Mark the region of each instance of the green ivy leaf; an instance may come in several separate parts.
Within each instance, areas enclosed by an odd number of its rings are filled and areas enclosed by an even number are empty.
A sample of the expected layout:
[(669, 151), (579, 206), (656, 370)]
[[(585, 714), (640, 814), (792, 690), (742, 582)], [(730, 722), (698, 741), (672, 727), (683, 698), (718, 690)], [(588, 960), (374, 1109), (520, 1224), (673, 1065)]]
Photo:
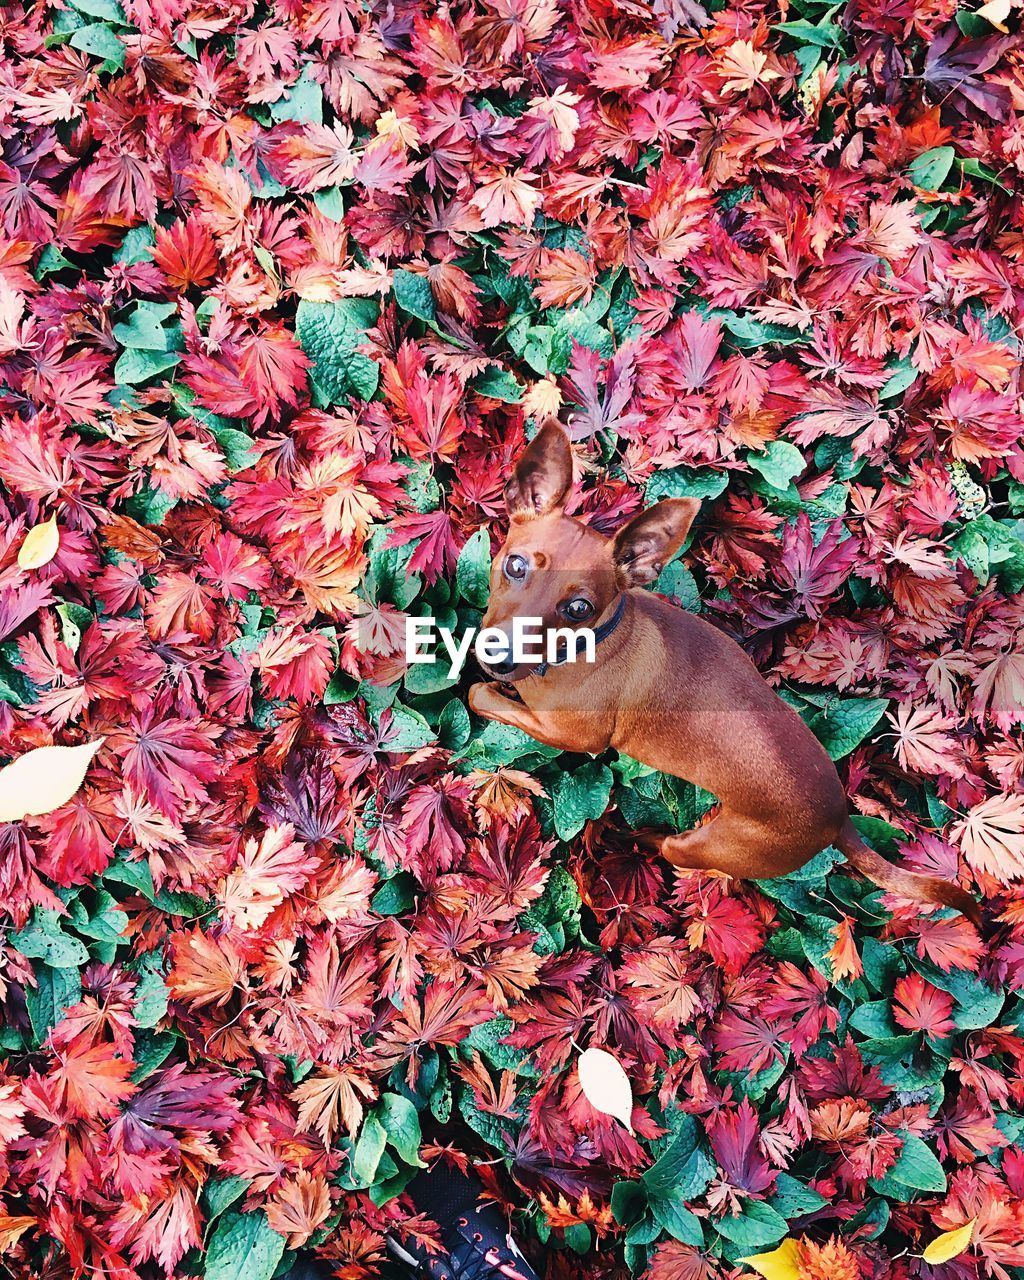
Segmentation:
[(374, 1183), (387, 1141), (387, 1134), (382, 1124), (371, 1114), (366, 1117), (353, 1151), (351, 1166), (351, 1181), (353, 1188), (368, 1187)]
[(412, 708), (397, 705), (392, 708), (391, 731), (386, 743), (387, 750), (397, 752), (411, 752), (436, 742), (436, 734), (423, 716)]
[(937, 1193), (945, 1192), (947, 1188), (946, 1176), (937, 1158), (924, 1141), (914, 1135), (901, 1131), (904, 1144), (896, 1163), (889, 1169), (883, 1178), (869, 1180), (869, 1185), (880, 1194), (892, 1196), (904, 1202), (910, 1198), (906, 1193), (906, 1189)]
[(587, 821), (600, 817), (606, 811), (614, 777), (608, 767), (591, 761), (571, 773), (563, 773), (558, 776), (552, 792), (555, 830), (561, 840), (570, 840), (580, 832)]
[(301, 346), (313, 363), (312, 378), (329, 404), (340, 403), (353, 394), (364, 400), (370, 399), (376, 391), (379, 378), (379, 368), (375, 361), (355, 349), (365, 340), (365, 331), (376, 322), (378, 305), (370, 299), (348, 298), (333, 302), (317, 303), (301, 300), (296, 311), (296, 333)]
[(102, 22), (81, 27), (72, 34), (70, 44), (75, 48), (101, 59), (108, 68), (120, 70), (124, 65), (126, 53), (123, 43), (111, 29)]
[(521, 401), (525, 393), (525, 388), (512, 373), (495, 365), (491, 365), (472, 382), (472, 390), (478, 394), (506, 403), (515, 404)]
[(129, 347), (120, 356), (114, 366), (114, 379), (120, 386), (133, 386), (146, 381), (176, 366), (181, 360), (181, 354), (173, 351), (158, 351)]
[(215, 1178), (207, 1182), (202, 1193), (202, 1200), (207, 1222), (209, 1225), (243, 1196), (250, 1185), (250, 1179), (235, 1175), (229, 1175), (221, 1178)]
[(841, 759), (854, 750), (870, 733), (881, 719), (889, 704), (889, 699), (873, 698), (847, 698), (831, 700), (827, 706), (806, 716), (806, 721), (833, 760)]
[(396, 302), (402, 310), (432, 326), (436, 320), (436, 311), (434, 299), (427, 276), (397, 268), (393, 274), (393, 288)]
[(747, 459), (751, 468), (762, 476), (772, 487), (781, 491), (787, 491), (792, 480), (803, 472), (807, 464), (803, 454), (794, 444), (781, 440), (770, 441), (763, 453), (750, 452)]
[(916, 157), (908, 166), (907, 173), (910, 180), (919, 189), (931, 192), (938, 192), (948, 176), (956, 157), (955, 149), (951, 146), (940, 146), (929, 150)]
[(323, 108), (323, 91), (320, 85), (311, 75), (311, 67), (307, 65), (297, 80), (292, 84), (283, 97), (270, 106), (270, 114), (275, 122), (294, 121), (302, 123), (322, 124), (324, 115)]
[(480, 608), (486, 605), (489, 593), (489, 582), (491, 563), (491, 547), (489, 534), (486, 527), (481, 526), (469, 538), (459, 554), (456, 570), (456, 584), (460, 595), (469, 603)]
[(779, 1173), (776, 1179), (775, 1190), (769, 1204), (787, 1220), (816, 1212), (829, 1204), (828, 1200), (802, 1182), (786, 1173)]
[(80, 12), (89, 16), (105, 21), (125, 25), (127, 21), (123, 8), (116, 0), (73, 0), (74, 7)]
[(650, 1203), (650, 1210), (657, 1224), (673, 1238), (685, 1244), (700, 1248), (704, 1246), (704, 1237), (700, 1219), (685, 1206), (683, 1194), (678, 1193), (670, 1198), (651, 1198)]
[(719, 1234), (740, 1248), (743, 1253), (756, 1252), (781, 1240), (788, 1230), (786, 1220), (767, 1203), (748, 1200), (741, 1215), (722, 1218), (713, 1224)]
[(37, 1047), (43, 1042), (51, 1029), (60, 1022), (66, 1009), (79, 1002), (82, 992), (80, 974), (78, 968), (55, 968), (48, 965), (35, 966), (36, 987), (25, 987), (25, 1000)]
[(209, 1243), (203, 1275), (205, 1280), (271, 1280), (284, 1251), (285, 1238), (271, 1229), (263, 1212), (244, 1213), (228, 1212), (217, 1224)]
[(170, 349), (176, 336), (173, 330), (164, 328), (163, 322), (176, 313), (177, 308), (175, 303), (161, 304), (141, 301), (126, 321), (115, 325), (112, 330), (114, 338), (125, 347), (148, 351), (166, 352)]
[(418, 1156), (422, 1137), (419, 1116), (415, 1107), (407, 1097), (393, 1093), (384, 1093), (374, 1111), (374, 1115), (385, 1131), (387, 1143), (391, 1145), (407, 1165), (419, 1168), (425, 1167), (425, 1162)]
[(49, 967), (61, 969), (75, 967), (80, 968), (88, 962), (88, 951), (81, 941), (64, 933), (61, 927), (61, 917), (54, 911), (36, 908), (28, 925), (10, 937), (13, 944), (25, 957), (44, 960)]
[(146, 1028), (154, 1028), (166, 1014), (169, 995), (169, 991), (165, 982), (160, 953), (149, 953), (138, 962), (138, 978), (135, 991), (134, 1017), (137, 1025)]
[(711, 500), (721, 495), (727, 489), (729, 476), (726, 472), (703, 468), (678, 467), (654, 473), (647, 482), (645, 493), (646, 502), (650, 504), (668, 497), (690, 497)]

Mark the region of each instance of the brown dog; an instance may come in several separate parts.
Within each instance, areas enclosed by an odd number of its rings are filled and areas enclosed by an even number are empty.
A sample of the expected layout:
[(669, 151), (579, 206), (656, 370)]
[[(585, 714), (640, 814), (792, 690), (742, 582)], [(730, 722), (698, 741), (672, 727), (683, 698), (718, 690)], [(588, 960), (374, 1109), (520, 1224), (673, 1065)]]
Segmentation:
[(706, 826), (659, 840), (660, 851), (674, 866), (754, 879), (776, 877), (797, 869), (827, 845), (834, 845), (873, 882), (902, 897), (949, 905), (979, 923), (979, 904), (961, 888), (943, 879), (896, 869), (863, 843), (849, 817), (844, 792), (831, 759), (798, 714), (772, 691), (740, 647), (708, 623), (639, 588), (653, 581), (682, 545), (700, 503), (693, 499), (668, 499), (636, 515), (611, 539), (563, 513), (573, 478), (570, 444), (559, 426), (544, 426), (522, 455), (504, 491), (511, 520), (508, 536), (492, 566), (490, 603), (483, 623), (509, 636), (514, 618), (540, 618), (544, 628), (593, 628), (597, 637), (595, 660), (516, 666), (510, 659), (482, 664), (495, 681), (473, 685), (469, 701), (477, 714), (520, 728), (541, 742), (572, 752), (596, 754), (612, 747), (656, 769), (694, 783), (717, 796), (722, 809)]

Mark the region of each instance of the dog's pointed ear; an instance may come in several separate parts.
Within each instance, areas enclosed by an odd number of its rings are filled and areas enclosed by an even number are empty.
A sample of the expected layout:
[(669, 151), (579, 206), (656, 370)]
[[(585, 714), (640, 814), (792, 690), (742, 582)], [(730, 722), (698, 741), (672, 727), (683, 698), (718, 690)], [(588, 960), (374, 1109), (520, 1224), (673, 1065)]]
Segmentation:
[(683, 545), (700, 504), (698, 500), (690, 498), (673, 498), (664, 500), (641, 512), (618, 531), (613, 540), (613, 558), (620, 581), (627, 587), (644, 585), (654, 581)]
[(509, 516), (535, 515), (544, 514), (564, 506), (572, 486), (573, 476), (572, 452), (567, 435), (560, 426), (552, 422), (542, 427), (520, 457), (510, 478), (503, 489)]

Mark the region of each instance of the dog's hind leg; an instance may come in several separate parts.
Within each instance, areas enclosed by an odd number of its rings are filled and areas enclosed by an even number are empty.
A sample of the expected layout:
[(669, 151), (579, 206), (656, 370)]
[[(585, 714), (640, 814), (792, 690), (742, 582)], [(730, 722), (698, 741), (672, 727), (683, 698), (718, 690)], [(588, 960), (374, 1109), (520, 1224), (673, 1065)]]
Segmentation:
[(766, 855), (774, 844), (772, 832), (763, 825), (745, 817), (723, 811), (705, 825), (691, 831), (666, 837), (661, 843), (660, 852), (672, 865), (680, 869), (717, 871), (736, 878), (756, 878), (764, 874)]

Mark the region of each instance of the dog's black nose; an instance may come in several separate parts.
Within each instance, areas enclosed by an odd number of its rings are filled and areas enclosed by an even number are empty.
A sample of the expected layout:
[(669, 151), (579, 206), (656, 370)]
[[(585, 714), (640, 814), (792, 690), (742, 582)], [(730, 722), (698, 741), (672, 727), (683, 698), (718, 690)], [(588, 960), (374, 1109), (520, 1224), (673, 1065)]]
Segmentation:
[(513, 672), (517, 664), (513, 659), (507, 659), (500, 661), (493, 661), (487, 663), (488, 668), (495, 674), (500, 676), (507, 675)]

